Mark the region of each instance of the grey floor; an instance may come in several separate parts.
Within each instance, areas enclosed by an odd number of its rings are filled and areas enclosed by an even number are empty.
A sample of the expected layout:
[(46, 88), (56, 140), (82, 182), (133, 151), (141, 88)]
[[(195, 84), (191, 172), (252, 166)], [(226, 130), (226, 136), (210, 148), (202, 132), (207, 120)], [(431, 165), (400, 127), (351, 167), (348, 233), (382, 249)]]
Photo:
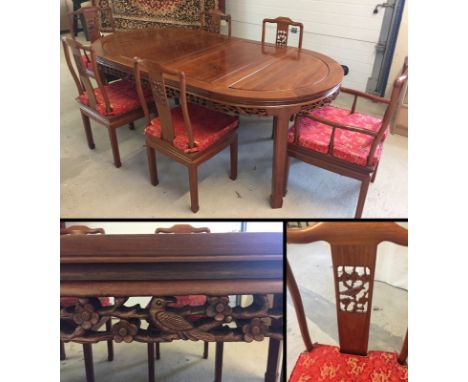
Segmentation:
[[(135, 132), (123, 127), (118, 130), (118, 138), (123, 166), (119, 170), (113, 166), (110, 145), (106, 129), (92, 122), (96, 146), (95, 150), (88, 150), (79, 110), (75, 101), (77, 91), (62, 54), (61, 67), (61, 218), (149, 217), (166, 217), (170, 218), (193, 217), (197, 218), (226, 217), (263, 217), (267, 218), (304, 217), (308, 218), (353, 217), (359, 190), (360, 182), (296, 161), (292, 162), (288, 192), (281, 209), (271, 209), (269, 203), (272, 158), (271, 119), (242, 118), (239, 133), (239, 147), (238, 178), (235, 182), (228, 178), (229, 154), (228, 149), (199, 167), (199, 185), (200, 211), (195, 215), (189, 209), (188, 174), (185, 167), (158, 154), (159, 186), (153, 187), (149, 182), (144, 144), (143, 121), (137, 121)], [(363, 217), (407, 217), (407, 138), (393, 134), (386, 141), (376, 182), (370, 186)], [(378, 115), (382, 112), (381, 106), (363, 101), (357, 106), (362, 111)], [(340, 96), (336, 102), (342, 106), (349, 105), (351, 100), (345, 96)]]
[[(334, 345), (338, 345), (338, 337), (335, 300), (331, 258), (328, 244), (321, 242), (305, 245), (288, 245), (288, 260), (298, 284), (306, 313), (309, 332), (313, 342)], [(408, 324), (407, 315), (407, 291), (376, 280), (374, 286), (373, 304), (372, 311), (369, 344), (369, 350), (378, 350), (399, 352), (401, 348)], [(287, 375), (289, 376), (300, 353), (305, 350), (292, 302), (288, 294), (287, 313)]]
[[(215, 344), (210, 344), (208, 359), (202, 359), (203, 342), (181, 341), (161, 345), (161, 359), (155, 362), (156, 374), (156, 382), (212, 382), (214, 378), (214, 360)], [(148, 381), (147, 356), (147, 345), (142, 343), (114, 344), (115, 357), (113, 362), (107, 362), (107, 350), (105, 342), (93, 345), (95, 380), (101, 382), (144, 382)], [(268, 341), (249, 343), (227, 343), (224, 347), (223, 370), (223, 382), (263, 382), (264, 378), (268, 348)], [(85, 377), (82, 348), (80, 344), (70, 343), (65, 345), (68, 359), (61, 361), (61, 382), (85, 382)]]

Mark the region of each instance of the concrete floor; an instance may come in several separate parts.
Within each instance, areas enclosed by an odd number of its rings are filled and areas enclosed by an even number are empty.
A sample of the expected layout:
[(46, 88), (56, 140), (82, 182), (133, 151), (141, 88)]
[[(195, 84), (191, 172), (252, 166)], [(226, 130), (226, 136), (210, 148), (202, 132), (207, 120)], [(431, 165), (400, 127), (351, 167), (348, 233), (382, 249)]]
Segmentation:
[[(329, 245), (324, 242), (318, 242), (313, 244), (303, 245), (287, 245), (287, 257), (299, 287), (307, 318), (307, 322), (312, 341), (332, 345), (338, 345), (338, 335), (333, 276)], [(408, 325), (407, 314), (407, 291), (376, 280), (375, 279), (369, 343), (369, 350), (400, 351)], [(289, 376), (293, 369), (299, 354), (305, 350), (291, 298), (288, 294), (287, 313), (287, 375)], [(376, 260), (379, 262), (379, 255)]]
[[(201, 218), (225, 217), (260, 218), (304, 217), (309, 218), (353, 218), (360, 185), (358, 181), (335, 174), (298, 161), (292, 160), (288, 192), (281, 209), (271, 209), (269, 203), (273, 142), (270, 138), (272, 121), (268, 119), (242, 117), (239, 132), (239, 145), (238, 178), (235, 182), (228, 178), (229, 154), (226, 150), (199, 167), (199, 187), (200, 211), (195, 215), (189, 209), (188, 175), (185, 167), (161, 155), (157, 155), (160, 184), (156, 187), (151, 186), (148, 175), (143, 131), (144, 125), (143, 120), (137, 121), (135, 132), (123, 127), (118, 130), (118, 138), (123, 166), (119, 170), (113, 166), (110, 145), (106, 129), (92, 122), (96, 150), (88, 150), (79, 110), (75, 101), (77, 91), (62, 54), (61, 66), (61, 218), (104, 218), (108, 217), (135, 218), (167, 217), (172, 218), (192, 217)], [(370, 186), (363, 216), (367, 218), (407, 217), (407, 138), (395, 135), (389, 136), (385, 144), (376, 181)], [(357, 105), (361, 111), (379, 115), (382, 111), (381, 106), (363, 101)], [(335, 102), (343, 106), (350, 104), (351, 100), (344, 95)]]
[[(202, 359), (203, 346), (202, 342), (182, 341), (175, 342), (161, 345), (161, 359), (155, 362), (156, 376), (156, 381), (161, 382), (211, 382), (214, 378), (214, 367), (215, 345), (210, 343), (208, 360)], [(114, 344), (114, 361), (108, 363), (106, 342), (93, 345), (93, 351), (95, 380), (101, 382), (146, 382), (148, 378), (147, 357), (147, 345), (142, 343)], [(246, 343), (226, 343), (224, 347), (223, 370), (223, 382), (264, 382), (268, 349), (268, 340), (262, 342)], [(65, 347), (68, 359), (60, 362), (61, 382), (85, 382), (85, 376), (82, 346), (75, 343), (67, 343)]]

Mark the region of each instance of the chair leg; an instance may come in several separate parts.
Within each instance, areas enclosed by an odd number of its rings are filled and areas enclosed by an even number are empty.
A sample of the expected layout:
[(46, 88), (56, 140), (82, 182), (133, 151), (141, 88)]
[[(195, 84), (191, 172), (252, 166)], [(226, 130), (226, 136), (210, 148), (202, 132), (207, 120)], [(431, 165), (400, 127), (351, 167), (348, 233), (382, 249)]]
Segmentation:
[(215, 378), (214, 382), (221, 382), (222, 380), (222, 370), (223, 356), (223, 352), (224, 342), (216, 342), (215, 363)]
[(195, 165), (190, 165), (189, 167), (188, 165), (189, 179), (190, 192), (191, 202), (191, 208), (192, 212), (196, 213), (199, 209), (198, 192), (197, 168), (197, 166)]
[(147, 156), (148, 166), (150, 177), (151, 184), (154, 186), (157, 186), (159, 182), (158, 178), (157, 169), (156, 154), (154, 148), (151, 147), (147, 145)]
[(369, 177), (361, 181), (362, 182), (358, 200), (355, 216), (356, 219), (360, 219), (362, 215), (364, 205), (370, 181)]
[(64, 343), (63, 341), (60, 341), (60, 360), (65, 360), (66, 358), (66, 354), (65, 350)]
[(89, 382), (94, 382), (94, 377), (93, 360), (92, 349), (91, 344), (83, 344), (83, 348), (85, 367), (86, 377), (86, 381)]
[(238, 139), (237, 134), (235, 138), (233, 141), (230, 145), (230, 178), (234, 181), (237, 177), (237, 172), (238, 152)]
[(135, 127), (134, 122), (130, 122), (128, 126), (130, 130), (135, 130)]
[(120, 168), (121, 167), (121, 163), (119, 150), (116, 132), (116, 128), (112, 127), (108, 127), (108, 129), (109, 137), (113, 154), (114, 162), (114, 164), (116, 168)]
[(379, 167), (379, 163), (381, 162), (379, 162), (376, 167), (373, 173), (371, 180), (372, 183), (374, 183), (376, 177), (377, 171)]
[(82, 111), (81, 114), (87, 140), (88, 146), (90, 149), (94, 149), (95, 147), (90, 122), (90, 120), (88, 116), (86, 116)]
[[(108, 361), (113, 361), (114, 357), (113, 341), (112, 340), (108, 340), (107, 343), (108, 357)], [(106, 331), (111, 332), (112, 327), (112, 323), (110, 318), (107, 322), (106, 320)]]
[(148, 381), (151, 382), (155, 382), (155, 364), (154, 357), (155, 357), (154, 353), (155, 347), (154, 343), (149, 343), (147, 344), (148, 356)]
[(286, 196), (287, 192), (288, 179), (289, 175), (290, 163), (291, 160), (289, 156), (288, 156), (286, 161), (285, 170), (284, 182), (283, 191), (283, 196)]
[(156, 360), (159, 360), (160, 358), (160, 343), (158, 342), (156, 342)]
[(208, 359), (208, 358), (209, 343), (208, 342), (204, 342), (204, 348), (203, 355), (203, 359)]

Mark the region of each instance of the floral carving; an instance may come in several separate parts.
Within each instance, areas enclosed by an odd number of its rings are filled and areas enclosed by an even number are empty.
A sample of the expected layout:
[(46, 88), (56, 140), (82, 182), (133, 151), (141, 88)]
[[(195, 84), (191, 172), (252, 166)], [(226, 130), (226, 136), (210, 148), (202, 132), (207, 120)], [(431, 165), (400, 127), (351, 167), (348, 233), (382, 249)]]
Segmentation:
[(276, 45), (282, 46), (286, 46), (287, 45), (288, 37), (288, 31), (283, 29), (278, 29), (276, 37)]
[(78, 299), (72, 318), (75, 323), (83, 328), (87, 330), (90, 329), (99, 322), (99, 315), (96, 311), (100, 304), (98, 299)]
[(206, 312), (208, 317), (212, 317), (219, 322), (232, 322), (232, 309), (229, 305), (229, 298), (225, 296), (221, 297), (213, 297), (207, 300), (209, 305)]
[(371, 278), (370, 270), (368, 267), (356, 266), (337, 266), (337, 272), (338, 288), (339, 292), (340, 308), (342, 311), (349, 312), (356, 312), (365, 313), (368, 309), (369, 289), (369, 285)]
[(264, 323), (260, 318), (254, 318), (251, 322), (242, 326), (242, 331), (244, 334), (244, 341), (246, 342), (259, 341), (263, 341), (266, 331), (267, 331), (267, 327)]
[(115, 342), (119, 343), (123, 342), (130, 343), (133, 341), (135, 336), (137, 335), (140, 324), (140, 320), (133, 320), (129, 321), (125, 320), (122, 320), (113, 325), (112, 330), (113, 338)]

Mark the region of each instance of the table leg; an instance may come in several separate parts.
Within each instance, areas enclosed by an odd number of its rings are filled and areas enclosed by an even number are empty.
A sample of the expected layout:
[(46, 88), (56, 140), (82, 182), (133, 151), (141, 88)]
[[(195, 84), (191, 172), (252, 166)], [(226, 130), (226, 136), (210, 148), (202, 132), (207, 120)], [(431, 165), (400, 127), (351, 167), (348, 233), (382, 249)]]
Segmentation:
[[(276, 382), (278, 379), (278, 373), (280, 353), (281, 341), (271, 338), (269, 340), (268, 360), (267, 363), (267, 369), (265, 375), (265, 382)], [(283, 294), (274, 294), (273, 307), (280, 309), (283, 305)], [(278, 320), (274, 320), (271, 327), (282, 327), (283, 323)]]
[(290, 116), (288, 111), (281, 111), (280, 114), (274, 117), (274, 152), (273, 157), (272, 180), (272, 185), (271, 204), (272, 208), (281, 208), (283, 201), (284, 184), (287, 154), (287, 138), (289, 122), (289, 118)]

